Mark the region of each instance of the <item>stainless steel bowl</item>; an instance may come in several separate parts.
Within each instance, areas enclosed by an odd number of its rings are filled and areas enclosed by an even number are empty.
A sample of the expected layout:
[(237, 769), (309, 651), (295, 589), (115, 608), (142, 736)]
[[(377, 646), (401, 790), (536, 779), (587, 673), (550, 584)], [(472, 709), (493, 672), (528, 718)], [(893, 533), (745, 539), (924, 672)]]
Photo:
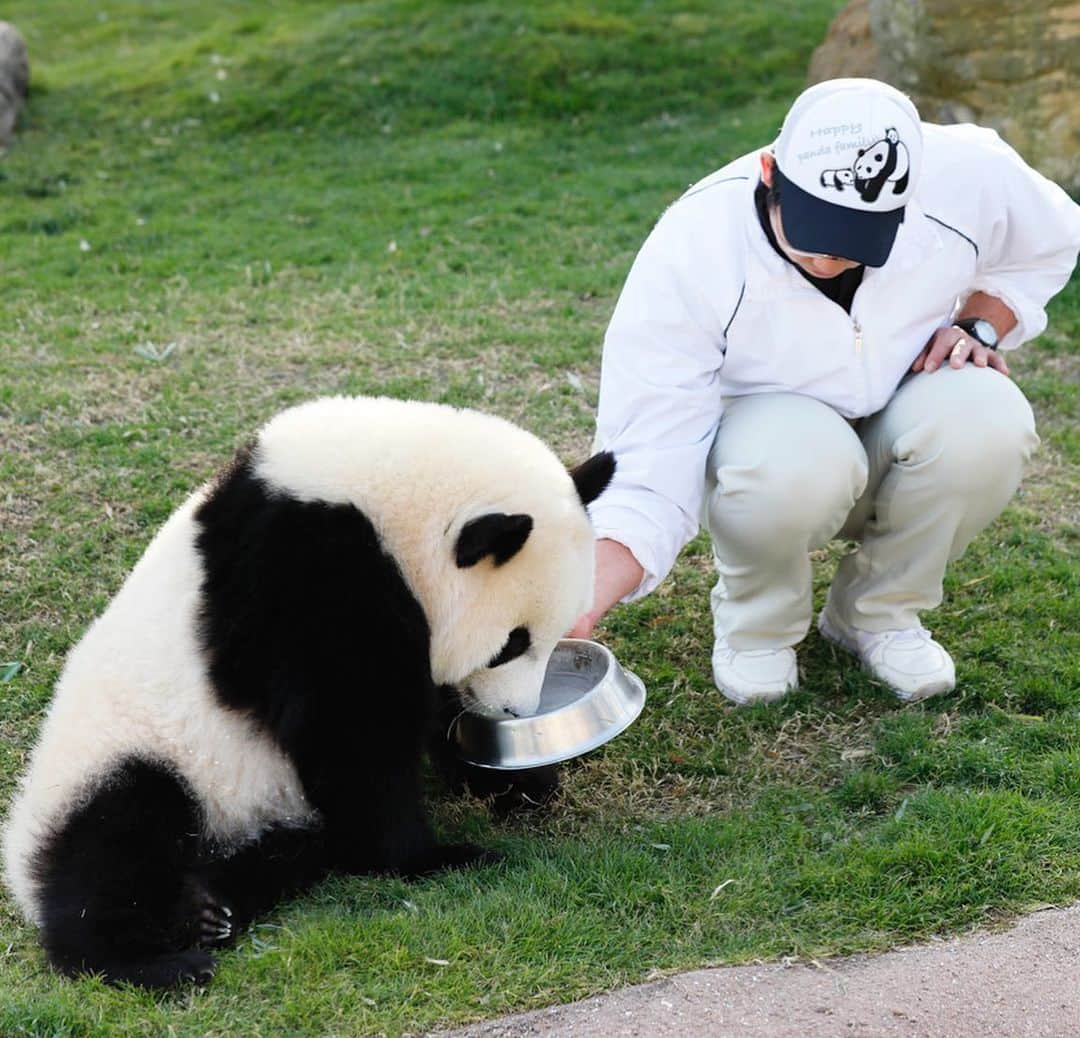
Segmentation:
[(538, 712), (533, 717), (493, 719), (467, 713), (458, 717), (453, 734), (460, 757), (475, 766), (504, 770), (516, 770), (556, 763), (578, 756), (604, 744), (626, 729), (639, 715), (646, 699), (644, 684), (636, 675), (622, 668), (609, 649), (587, 640), (565, 639), (558, 643), (549, 661), (545, 675)]

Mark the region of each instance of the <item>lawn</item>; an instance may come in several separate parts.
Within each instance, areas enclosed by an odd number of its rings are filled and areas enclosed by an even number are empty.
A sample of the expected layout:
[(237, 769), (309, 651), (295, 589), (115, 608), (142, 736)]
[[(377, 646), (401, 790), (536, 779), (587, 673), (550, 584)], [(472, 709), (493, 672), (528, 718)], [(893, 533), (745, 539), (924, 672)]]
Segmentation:
[[(382, 393), (476, 406), (511, 418), (545, 437), (568, 463), (588, 454), (602, 333), (634, 253), (663, 207), (706, 171), (771, 139), (839, 0), (673, 0), (530, 4), (304, 0), (16, 0), (4, 10), (30, 44), (34, 91), (18, 137), (0, 164), (3, 306), (0, 310), (0, 666), (0, 740), (0, 813), (5, 811), (66, 652), (105, 605), (164, 518), (275, 410), (322, 393)], [(1076, 471), (1080, 278), (1051, 307), (1051, 330), (1009, 362), (1037, 412), (1044, 444), (1018, 498), (948, 573), (946, 604), (925, 620), (958, 659), (957, 693), (905, 708), (812, 633), (800, 650), (803, 690), (774, 708), (734, 709), (716, 694), (709, 675), (709, 546), (699, 537), (657, 594), (613, 614), (598, 634), (649, 687), (647, 711), (624, 736), (566, 769), (564, 798), (543, 814), (495, 822), (479, 802), (437, 801), (439, 826), (503, 849), (505, 865), (408, 884), (389, 878), (334, 879), (274, 913), (224, 955), (212, 987), (165, 998), (54, 977), (10, 901), (0, 896), (0, 1034), (60, 1037), (401, 1035), (556, 1002), (690, 966), (874, 950), (1080, 897), (1080, 612)], [(819, 602), (843, 545), (821, 552), (815, 569)]]

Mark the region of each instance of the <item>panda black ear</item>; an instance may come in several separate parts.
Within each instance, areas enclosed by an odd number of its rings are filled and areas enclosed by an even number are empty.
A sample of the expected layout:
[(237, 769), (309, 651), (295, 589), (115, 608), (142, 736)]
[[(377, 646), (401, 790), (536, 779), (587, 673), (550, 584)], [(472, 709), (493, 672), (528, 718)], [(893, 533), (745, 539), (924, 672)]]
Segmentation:
[(586, 506), (598, 497), (608, 485), (614, 474), (616, 467), (615, 457), (611, 452), (605, 451), (594, 455), (569, 471), (583, 505)]
[(455, 557), (458, 568), (469, 568), (487, 556), (492, 555), (496, 566), (502, 565), (516, 554), (526, 542), (533, 526), (532, 516), (524, 514), (490, 513), (468, 521), (462, 529), (455, 547)]

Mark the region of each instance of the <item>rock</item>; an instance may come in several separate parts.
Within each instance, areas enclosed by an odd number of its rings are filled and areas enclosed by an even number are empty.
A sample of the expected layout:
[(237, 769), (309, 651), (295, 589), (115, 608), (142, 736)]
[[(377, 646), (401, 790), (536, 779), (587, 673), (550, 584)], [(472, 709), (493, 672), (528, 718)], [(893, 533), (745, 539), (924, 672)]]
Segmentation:
[(809, 73), (810, 82), (839, 76), (870, 75), (897, 86), (912, 97), (925, 121), (945, 123), (969, 121), (994, 128), (1033, 166), (1071, 191), (1080, 190), (1080, 0), (1040, 0), (1026, 4), (1013, 0), (853, 0), (834, 20), (825, 42), (814, 54)]
[(27, 97), (29, 82), (29, 63), (25, 40), (14, 26), (6, 22), (0, 22), (0, 145), (6, 144), (11, 136), (19, 113)]
[(813, 52), (808, 73), (808, 85), (832, 78), (857, 77), (884, 78), (878, 48), (871, 31), (869, 0), (852, 0), (836, 16), (828, 29), (825, 39)]

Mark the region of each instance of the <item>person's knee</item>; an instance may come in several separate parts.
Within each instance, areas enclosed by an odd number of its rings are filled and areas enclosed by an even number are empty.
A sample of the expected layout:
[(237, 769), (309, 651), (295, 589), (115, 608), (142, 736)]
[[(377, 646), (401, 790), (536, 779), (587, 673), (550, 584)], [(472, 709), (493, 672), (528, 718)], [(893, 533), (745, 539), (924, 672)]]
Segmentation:
[(932, 467), (944, 490), (962, 492), (971, 487), (995, 482), (1004, 475), (1020, 472), (1038, 445), (1034, 416), (1030, 405), (1014, 382), (997, 372), (970, 367), (950, 374), (961, 389), (934, 407), (928, 408), (910, 428), (898, 437), (894, 449), (897, 462), (907, 465)]
[(760, 449), (723, 463), (714, 471), (715, 485), (707, 503), (710, 528), (717, 534), (726, 531), (740, 538), (761, 541), (789, 540), (794, 543), (825, 540), (837, 530), (867, 484), (868, 469), (866, 456), (852, 430), (838, 418), (842, 431), (820, 432), (810, 439), (793, 440), (777, 450)]

